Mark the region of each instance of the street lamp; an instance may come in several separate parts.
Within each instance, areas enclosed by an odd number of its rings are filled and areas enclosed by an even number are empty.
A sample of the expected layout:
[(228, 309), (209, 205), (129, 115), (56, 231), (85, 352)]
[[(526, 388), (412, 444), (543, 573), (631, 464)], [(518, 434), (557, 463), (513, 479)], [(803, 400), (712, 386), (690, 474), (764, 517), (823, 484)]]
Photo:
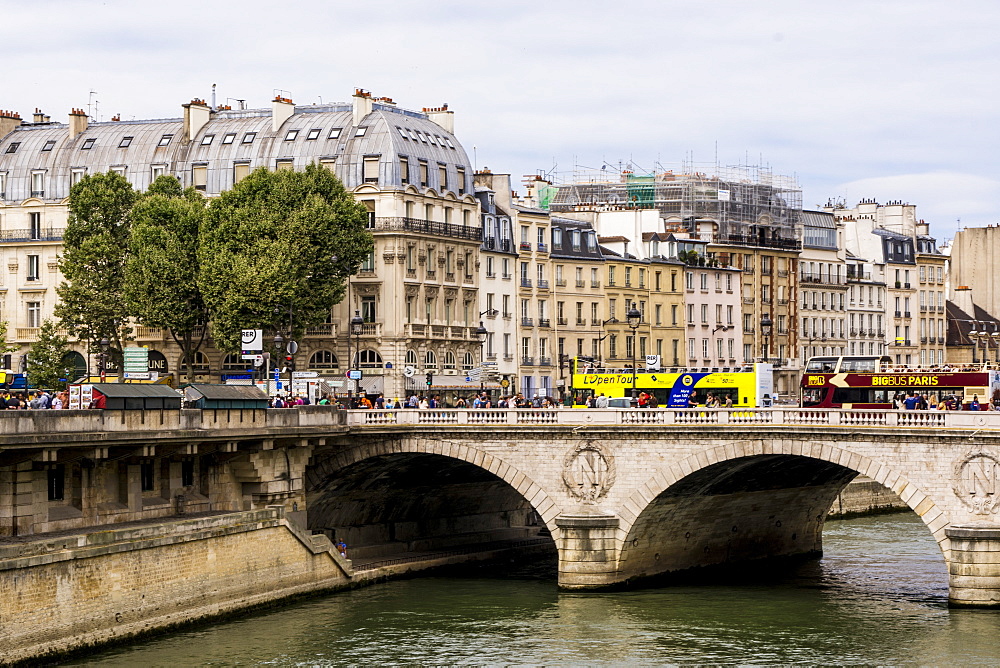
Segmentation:
[(764, 313), (760, 322), (761, 331), (763, 338), (763, 362), (767, 363), (769, 355), (769, 340), (771, 336), (773, 327), (773, 322), (767, 313)]
[(102, 383), (106, 382), (106, 378), (108, 351), (110, 343), (107, 337), (102, 337), (99, 343), (100, 352), (97, 356), (99, 361), (99, 370), (100, 378)]
[(632, 407), (637, 407), (638, 403), (636, 358), (636, 349), (637, 345), (636, 336), (636, 332), (639, 326), (641, 319), (641, 313), (633, 305), (626, 314), (627, 323), (632, 332), (631, 336), (632, 340), (631, 350), (632, 354), (632, 378), (631, 399), (630, 403)]
[[(355, 336), (355, 343), (356, 351), (354, 359), (354, 367), (356, 371), (360, 371), (360, 338), (364, 325), (364, 321), (357, 309), (354, 316), (350, 320), (351, 333)], [(359, 397), (361, 393), (360, 382), (360, 378), (355, 378), (355, 390)]]
[(483, 375), (485, 368), (484, 346), (488, 333), (481, 320), (479, 326), (475, 331), (475, 335), (479, 339), (481, 351), (480, 362), (481, 393), (485, 391), (485, 379)]

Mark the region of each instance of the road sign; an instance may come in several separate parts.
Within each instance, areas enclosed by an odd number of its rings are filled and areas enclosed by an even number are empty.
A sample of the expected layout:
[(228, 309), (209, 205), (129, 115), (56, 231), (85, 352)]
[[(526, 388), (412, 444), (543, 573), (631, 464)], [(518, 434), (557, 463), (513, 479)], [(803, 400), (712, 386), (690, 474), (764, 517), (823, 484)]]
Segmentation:
[(251, 360), (261, 362), (264, 360), (264, 356), (261, 354), (242, 354), (240, 359), (247, 360)]
[(124, 372), (144, 373), (148, 373), (148, 357), (149, 349), (146, 347), (127, 347), (123, 349), (124, 367)]
[(318, 372), (314, 371), (296, 371), (292, 372), (292, 379), (305, 379), (318, 378)]
[(362, 370), (351, 370), (347, 373), (347, 377), (351, 380), (360, 380), (362, 377)]
[(124, 374), (124, 379), (129, 380), (129, 379), (136, 380), (150, 380), (150, 372), (133, 372), (125, 371)]
[(287, 342), (286, 349), (288, 354), (292, 355), (296, 354), (299, 348), (299, 344), (293, 340)]
[(259, 329), (244, 329), (242, 332), (242, 350), (247, 353), (252, 352), (263, 351), (263, 332)]

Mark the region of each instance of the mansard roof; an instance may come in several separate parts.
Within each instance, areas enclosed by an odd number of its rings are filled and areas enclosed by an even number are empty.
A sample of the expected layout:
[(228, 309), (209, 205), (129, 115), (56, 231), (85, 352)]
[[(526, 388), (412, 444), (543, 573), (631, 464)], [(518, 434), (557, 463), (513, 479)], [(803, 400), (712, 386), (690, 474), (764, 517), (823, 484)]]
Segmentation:
[[(31, 174), (45, 174), (44, 200), (61, 200), (68, 196), (73, 170), (95, 173), (124, 168), (125, 175), (136, 189), (145, 190), (153, 179), (154, 166), (178, 177), (185, 186), (191, 185), (192, 166), (206, 167), (206, 193), (215, 194), (233, 187), (236, 164), (273, 169), (289, 160), (297, 170), (312, 162), (327, 162), (349, 190), (364, 184), (364, 158), (378, 158), (378, 187), (384, 189), (403, 188), (400, 159), (406, 157), (409, 167), (409, 183), (441, 191), (472, 193), (472, 173), (467, 155), (456, 137), (425, 114), (378, 102), (355, 126), (352, 104), (298, 105), (276, 130), (272, 128), (272, 111), (268, 109), (212, 111), (207, 122), (186, 141), (184, 118), (91, 123), (73, 138), (68, 124), (50, 122), (21, 124), (0, 139), (0, 174), (6, 173), (5, 199), (12, 203), (31, 197)], [(421, 165), (427, 163), (426, 184), (421, 184)], [(447, 170), (447, 184), (440, 183), (439, 169)], [(15, 151), (8, 153), (12, 144), (18, 144)]]

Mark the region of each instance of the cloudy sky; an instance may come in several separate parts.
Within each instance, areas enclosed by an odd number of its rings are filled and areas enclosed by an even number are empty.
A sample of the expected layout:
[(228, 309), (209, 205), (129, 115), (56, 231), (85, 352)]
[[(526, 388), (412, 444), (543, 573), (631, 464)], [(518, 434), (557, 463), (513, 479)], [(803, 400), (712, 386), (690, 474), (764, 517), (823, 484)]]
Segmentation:
[(210, 95), (211, 83), (218, 83), (218, 99), (244, 98), (251, 107), (266, 107), (276, 91), (285, 91), (298, 103), (346, 101), (357, 86), (411, 109), (448, 103), (456, 113), (457, 134), (478, 167), (520, 176), (542, 172), (567, 180), (575, 168), (632, 162), (640, 169), (677, 168), (686, 160), (701, 164), (761, 164), (799, 179), (807, 208), (840, 198), (853, 205), (860, 197), (913, 202), (939, 238), (951, 237), (957, 226), (1000, 224), (998, 98), (1000, 94), (1000, 3), (995, 0), (821, 0), (573, 2), (384, 2), (220, 0), (120, 1), (0, 0), (4, 30), (1, 107), (29, 116), (36, 106), (61, 121), (71, 107), (84, 107), (96, 99), (96, 119), (177, 117), (183, 102)]

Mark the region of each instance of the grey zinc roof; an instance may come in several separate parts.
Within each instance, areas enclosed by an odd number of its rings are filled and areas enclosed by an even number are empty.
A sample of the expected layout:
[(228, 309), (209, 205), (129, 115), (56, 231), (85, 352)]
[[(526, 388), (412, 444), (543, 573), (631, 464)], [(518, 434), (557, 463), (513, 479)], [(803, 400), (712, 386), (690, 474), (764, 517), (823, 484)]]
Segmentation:
[[(307, 163), (334, 158), (336, 173), (349, 189), (361, 185), (364, 156), (379, 156), (379, 188), (402, 188), (399, 156), (408, 156), (411, 182), (419, 186), (419, 160), (428, 162), (428, 186), (440, 192), (439, 167), (447, 168), (449, 190), (457, 192), (457, 168), (465, 169), (463, 191), (472, 194), (472, 173), (467, 155), (457, 138), (425, 115), (378, 103), (359, 125), (366, 128), (364, 136), (356, 137), (351, 104), (299, 106), (275, 133), (271, 128), (271, 110), (218, 111), (188, 143), (183, 141), (183, 119), (93, 123), (71, 141), (66, 123), (24, 124), (0, 139), (0, 173), (6, 173), (5, 201), (20, 202), (31, 197), (31, 172), (44, 171), (46, 179), (44, 200), (61, 200), (67, 197), (73, 168), (86, 168), (88, 173), (104, 172), (115, 166), (126, 166), (126, 176), (136, 189), (145, 190), (151, 181), (152, 165), (165, 165), (165, 173), (177, 176), (185, 186), (190, 185), (192, 165), (207, 167), (206, 192), (213, 195), (233, 187), (235, 163), (248, 163), (251, 169), (263, 166), (274, 170), (279, 159), (292, 159), (295, 169), (302, 169)], [(166, 133), (174, 136), (166, 147), (157, 146)], [(7, 154), (7, 147), (14, 142), (21, 143), (15, 154)], [(134, 137), (127, 148), (118, 148), (124, 136)], [(247, 132), (256, 132), (252, 144), (242, 143)], [(311, 129), (320, 129), (318, 139), (306, 139)], [(293, 141), (285, 141), (290, 129), (300, 131)], [(52, 151), (41, 151), (49, 139), (56, 141)], [(237, 135), (231, 144), (222, 143), (226, 133)], [(341, 127), (340, 137), (330, 139), (330, 130)], [(89, 138), (94, 140), (90, 150), (81, 150)], [(206, 135), (215, 135), (210, 144), (201, 144)]]
[(258, 388), (254, 386), (221, 385), (217, 384), (192, 384), (185, 387), (185, 394), (187, 398), (196, 400), (202, 397), (213, 400), (259, 400), (266, 401), (268, 397)]

